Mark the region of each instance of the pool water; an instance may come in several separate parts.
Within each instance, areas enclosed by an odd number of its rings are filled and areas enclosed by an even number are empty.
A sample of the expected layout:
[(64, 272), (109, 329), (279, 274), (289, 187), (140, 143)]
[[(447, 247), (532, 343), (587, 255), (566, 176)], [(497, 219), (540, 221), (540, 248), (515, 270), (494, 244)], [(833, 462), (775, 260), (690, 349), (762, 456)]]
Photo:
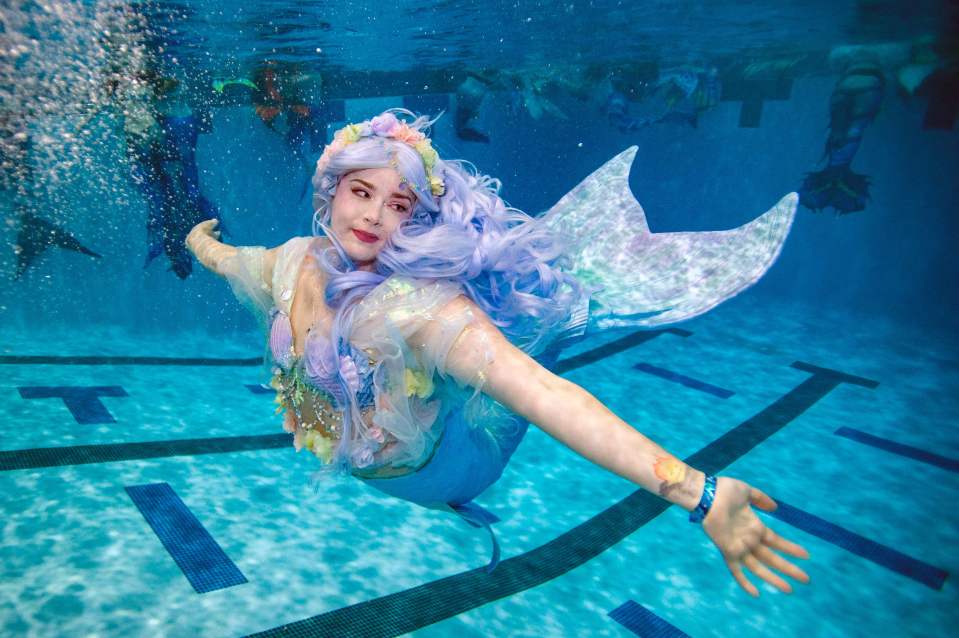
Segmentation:
[[(251, 366), (6, 364), (2, 413), (4, 450), (2, 475), (3, 629), (9, 635), (246, 635), (280, 628), (338, 612), (340, 624), (309, 635), (629, 636), (608, 614), (631, 601), (692, 636), (854, 636), (945, 634), (956, 618), (956, 593), (951, 578), (934, 585), (908, 573), (912, 560), (951, 575), (957, 567), (953, 545), (958, 517), (948, 505), (957, 487), (954, 386), (959, 375), (956, 343), (880, 319), (736, 300), (717, 311), (632, 347), (621, 344), (632, 332), (619, 331), (579, 344), (569, 357), (611, 346), (600, 358), (567, 372), (620, 416), (683, 459), (769, 408), (813, 376), (791, 365), (797, 361), (876, 381), (875, 388), (841, 382), (787, 419), (782, 428), (724, 469), (803, 513), (842, 528), (819, 535), (764, 514), (769, 526), (810, 549), (810, 584), (787, 596), (766, 585), (756, 601), (739, 591), (707, 537), (676, 508), (664, 511), (603, 552), (603, 545), (622, 531), (615, 523), (598, 527), (584, 540), (567, 536), (634, 492), (635, 486), (594, 466), (534, 428), (529, 432), (502, 479), (477, 500), (503, 520), (494, 525), (505, 560), (491, 576), (481, 572), (490, 550), (487, 535), (448, 516), (392, 499), (354, 481), (326, 482), (316, 491), (309, 480), (317, 461), (289, 447), (177, 455), (10, 470), (34, 448), (123, 445), (149, 441), (215, 440), (277, 433), (271, 398), (245, 387), (258, 381)], [(131, 486), (168, 484), (241, 573), (245, 582), (198, 595), (125, 491)], [(101, 354), (231, 359), (257, 354), (188, 334), (150, 341), (114, 330), (65, 342), (61, 357), (88, 352), (95, 343), (110, 343)], [(101, 400), (116, 422), (79, 425), (60, 399), (22, 400), (17, 389), (38, 386), (121, 386), (127, 396)], [(378, 617), (374, 627), (344, 622), (364, 618), (361, 608), (390, 595), (397, 612), (424, 586), (436, 588), (422, 616)], [(946, 467), (836, 434), (844, 427), (950, 459)], [(479, 594), (475, 588), (457, 589), (464, 572), (494, 583), (481, 587), (488, 600), (449, 616), (437, 607)], [(729, 391), (722, 396), (634, 368), (641, 363)], [(22, 357), (46, 352), (35, 340), (4, 334), (4, 350)], [(576, 568), (546, 581), (554, 561), (567, 560), (573, 546), (585, 554)], [(859, 553), (842, 546), (847, 534), (878, 544)], [(532, 556), (524, 583), (500, 576)], [(887, 549), (906, 556), (891, 566), (878, 557)]]
[[(688, 637), (951, 636), (959, 622), (955, 574), (959, 566), (959, 311), (959, 216), (955, 6), (943, 2), (703, 3), (526, 0), (485, 3), (369, 3), (67, 0), (51, 3), (6, 3), (0, 11), (0, 244), (0, 397), (0, 636), (143, 636)], [(500, 479), (476, 500), (500, 520), (492, 525), (503, 559), (490, 574), (491, 535), (450, 515), (391, 498), (353, 479), (320, 480), (316, 457), (295, 451), (265, 387), (264, 338), (224, 281), (198, 266), (181, 279), (163, 254), (146, 264), (150, 202), (130, 170), (128, 108), (104, 88), (114, 79), (134, 89), (148, 74), (141, 55), (184, 86), (205, 123), (192, 150), (200, 192), (220, 211), (231, 244), (273, 246), (311, 231), (309, 176), (321, 149), (292, 145), (257, 114), (243, 83), (266, 65), (292, 70), (319, 122), (314, 132), (325, 143), (339, 127), (400, 106), (437, 117), (432, 139), (442, 158), (464, 158), (503, 182), (504, 200), (533, 215), (543, 212), (604, 162), (632, 145), (639, 147), (629, 180), (654, 233), (733, 229), (754, 219), (826, 165), (828, 139), (849, 60), (858, 54), (883, 81), (881, 107), (866, 120), (851, 168), (869, 179), (863, 210), (843, 214), (800, 207), (779, 259), (756, 285), (703, 315), (659, 330), (617, 329), (594, 333), (564, 352), (555, 371), (593, 394), (626, 422), (696, 468), (747, 481), (781, 503), (763, 522), (809, 550), (809, 583), (788, 596), (752, 577), (762, 596), (753, 600), (735, 584), (716, 548), (683, 511), (603, 470), (532, 426)], [(100, 258), (50, 247), (16, 277), (27, 212), (65, 228)], [(690, 116), (655, 100), (657, 83), (684, 81), (715, 68), (721, 85), (714, 103)], [(470, 123), (490, 141), (470, 140), (455, 120), (469, 72), (495, 79)], [(610, 106), (621, 90), (632, 124)]]

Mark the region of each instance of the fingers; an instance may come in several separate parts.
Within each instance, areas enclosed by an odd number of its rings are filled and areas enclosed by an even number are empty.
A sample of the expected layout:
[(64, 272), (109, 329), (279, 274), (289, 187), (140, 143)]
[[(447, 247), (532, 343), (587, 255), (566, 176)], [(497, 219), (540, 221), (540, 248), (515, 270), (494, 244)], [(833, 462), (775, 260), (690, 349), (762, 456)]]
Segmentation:
[(782, 578), (773, 572), (760, 562), (752, 553), (743, 558), (743, 564), (755, 574), (781, 591), (785, 593), (792, 593), (792, 587)]
[(750, 495), (750, 502), (755, 506), (764, 511), (774, 511), (778, 507), (774, 500), (763, 492), (755, 488), (751, 488)]
[(763, 538), (763, 542), (770, 547), (777, 550), (795, 557), (805, 559), (809, 559), (809, 553), (806, 549), (799, 545), (783, 538), (777, 534), (771, 529), (767, 527), (764, 532)]
[(727, 566), (738, 584), (749, 594), (754, 597), (758, 597), (759, 595), (758, 589), (750, 582), (743, 572), (742, 568), (737, 561), (727, 561)]
[(763, 563), (781, 572), (797, 581), (805, 584), (809, 582), (809, 577), (802, 569), (786, 560), (771, 550), (767, 547), (763, 546), (755, 550), (754, 555)]
[(214, 229), (219, 224), (219, 220), (214, 218), (200, 222), (191, 229), (190, 234), (198, 233), (207, 235), (219, 239), (221, 232)]

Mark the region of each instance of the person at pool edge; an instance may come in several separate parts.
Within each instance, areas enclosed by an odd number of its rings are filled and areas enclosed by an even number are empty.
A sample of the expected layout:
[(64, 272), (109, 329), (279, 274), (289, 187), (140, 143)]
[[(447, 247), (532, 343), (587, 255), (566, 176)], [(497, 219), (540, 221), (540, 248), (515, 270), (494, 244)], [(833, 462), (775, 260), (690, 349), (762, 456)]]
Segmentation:
[(777, 258), (796, 212), (797, 197), (793, 192), (751, 223), (730, 231), (695, 233), (649, 233), (644, 213), (627, 186), (635, 146), (609, 161), (537, 219), (506, 205), (498, 194), (500, 183), (463, 162), (440, 159), (427, 136), (432, 120), (393, 108), (372, 119), (342, 128), (323, 152), (314, 173), (314, 237), (296, 237), (275, 248), (220, 243), (215, 219), (199, 223), (186, 241), (202, 265), (227, 278), (238, 298), (258, 316), (269, 335), (269, 363), (285, 430), (292, 433), (296, 449), (306, 448), (321, 460), (323, 472), (345, 472), (386, 493), (427, 507), (457, 514), (471, 525), (488, 529), (493, 541), (492, 571), (500, 555), (490, 524), (498, 519), (472, 500), (498, 479), (531, 422), (589, 460), (686, 509), (717, 546), (737, 583), (754, 597), (759, 593), (743, 569), (788, 593), (792, 586), (772, 569), (805, 584), (809, 576), (781, 554), (808, 559), (806, 550), (766, 527), (751, 507), (772, 511), (776, 504), (764, 492), (732, 477), (713, 477), (685, 464), (619, 418), (583, 388), (549, 371), (563, 346), (613, 326), (655, 327), (701, 314), (755, 282)]

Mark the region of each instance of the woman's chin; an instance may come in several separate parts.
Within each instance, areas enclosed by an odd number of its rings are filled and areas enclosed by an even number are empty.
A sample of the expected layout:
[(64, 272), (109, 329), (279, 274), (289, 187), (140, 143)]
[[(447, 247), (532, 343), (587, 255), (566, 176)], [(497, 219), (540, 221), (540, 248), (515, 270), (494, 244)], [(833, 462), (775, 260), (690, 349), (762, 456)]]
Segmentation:
[(374, 247), (368, 247), (364, 246), (359, 248), (350, 247), (347, 253), (358, 269), (362, 266), (369, 267), (373, 264), (379, 251)]

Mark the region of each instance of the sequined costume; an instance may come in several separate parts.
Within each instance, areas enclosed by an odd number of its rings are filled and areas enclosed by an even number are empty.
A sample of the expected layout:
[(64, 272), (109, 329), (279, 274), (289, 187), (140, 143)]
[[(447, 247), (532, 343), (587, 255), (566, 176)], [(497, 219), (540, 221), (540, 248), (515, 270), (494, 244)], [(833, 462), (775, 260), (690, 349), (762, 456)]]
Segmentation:
[[(476, 320), (468, 309), (452, 319), (439, 317), (437, 312), (465, 291), (457, 282), (392, 275), (367, 294), (357, 308), (349, 344), (336, 352), (318, 329), (308, 333), (303, 353), (295, 353), (289, 318), (299, 267), (314, 238), (292, 238), (278, 252), (270, 285), (262, 281), (263, 247), (242, 247), (224, 270), (237, 295), (269, 326), (273, 380), (287, 430), (293, 432), (295, 446), (307, 448), (327, 463), (341, 432), (336, 414), (351, 408), (356, 428), (349, 443), (351, 472), (376, 489), (426, 507), (454, 512), (471, 524), (488, 528), (497, 518), (471, 501), (497, 480), (530, 425), (482, 392), (484, 373), (493, 355), (487, 352), (474, 378), (464, 383), (447, 374), (445, 360), (458, 337)], [(560, 200), (539, 221), (563, 236), (571, 255), (572, 272), (588, 289), (563, 324), (542, 327), (546, 337), (526, 352), (548, 367), (557, 360), (559, 346), (601, 329), (618, 326), (650, 327), (692, 318), (753, 284), (775, 262), (793, 220), (797, 199), (794, 193), (784, 197), (773, 209), (740, 228), (722, 232), (650, 233), (642, 209), (627, 187), (635, 146), (615, 157)], [(438, 328), (428, 342), (409, 343), (429, 321)], [(491, 569), (499, 558), (495, 537)]]

